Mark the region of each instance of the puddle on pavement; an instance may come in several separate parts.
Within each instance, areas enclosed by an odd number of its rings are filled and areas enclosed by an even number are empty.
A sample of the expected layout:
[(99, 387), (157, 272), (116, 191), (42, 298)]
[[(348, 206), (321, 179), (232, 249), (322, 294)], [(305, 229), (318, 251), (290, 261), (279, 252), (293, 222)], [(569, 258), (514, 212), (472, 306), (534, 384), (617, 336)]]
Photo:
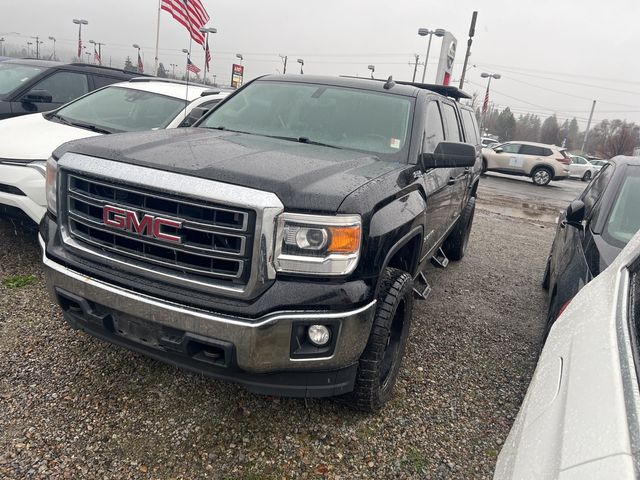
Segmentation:
[(559, 213), (560, 212), (551, 208), (539, 205), (531, 204), (523, 204), (511, 206), (479, 202), (478, 207), (484, 210), (502, 215), (524, 219), (552, 223), (556, 223)]

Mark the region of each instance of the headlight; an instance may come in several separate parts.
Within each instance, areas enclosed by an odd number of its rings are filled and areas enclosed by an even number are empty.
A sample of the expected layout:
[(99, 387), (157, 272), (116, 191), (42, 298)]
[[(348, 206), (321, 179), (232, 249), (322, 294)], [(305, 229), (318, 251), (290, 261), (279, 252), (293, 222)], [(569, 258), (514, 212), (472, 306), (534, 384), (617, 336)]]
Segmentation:
[(348, 215), (326, 216), (285, 213), (279, 218), (275, 264), (277, 271), (281, 272), (320, 275), (345, 275), (352, 272), (356, 267), (359, 257), (361, 238), (361, 220), (359, 215)]
[(51, 156), (46, 163), (46, 197), (48, 210), (55, 215), (57, 214), (57, 162)]

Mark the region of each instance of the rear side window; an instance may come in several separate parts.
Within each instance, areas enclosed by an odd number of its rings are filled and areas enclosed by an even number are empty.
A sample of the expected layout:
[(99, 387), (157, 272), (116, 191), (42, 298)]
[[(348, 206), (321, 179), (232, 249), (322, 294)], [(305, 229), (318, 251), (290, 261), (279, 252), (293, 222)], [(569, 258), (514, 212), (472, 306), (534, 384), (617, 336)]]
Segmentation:
[(444, 141), (444, 131), (442, 119), (438, 102), (432, 101), (427, 104), (425, 138), (423, 150), (427, 153), (432, 153), (440, 142)]
[(89, 91), (88, 86), (88, 80), (86, 75), (80, 73), (63, 71), (59, 71), (47, 77), (35, 85), (33, 89), (45, 90), (52, 95), (52, 103), (66, 103), (79, 97)]
[(460, 142), (461, 140), (457, 117), (455, 109), (452, 105), (445, 103), (442, 104), (443, 110), (443, 115), (445, 122), (446, 133), (445, 137), (447, 141), (456, 142)]
[[(519, 152), (520, 154), (536, 156), (547, 156), (551, 154), (550, 150), (544, 148), (531, 145), (522, 145)], [(550, 153), (545, 153), (548, 151)]]
[(612, 177), (614, 169), (610, 164), (604, 166), (598, 174), (583, 193), (582, 198), (586, 208), (586, 216), (588, 217), (592, 211)]
[(465, 109), (461, 109), (462, 118), (465, 131), (466, 141), (469, 143), (476, 145), (478, 144), (480, 140), (476, 122), (475, 117), (470, 111)]
[(123, 81), (124, 80), (110, 77), (94, 75), (93, 77), (94, 81), (94, 84), (96, 89), (101, 88), (105, 86), (111, 85), (111, 84)]

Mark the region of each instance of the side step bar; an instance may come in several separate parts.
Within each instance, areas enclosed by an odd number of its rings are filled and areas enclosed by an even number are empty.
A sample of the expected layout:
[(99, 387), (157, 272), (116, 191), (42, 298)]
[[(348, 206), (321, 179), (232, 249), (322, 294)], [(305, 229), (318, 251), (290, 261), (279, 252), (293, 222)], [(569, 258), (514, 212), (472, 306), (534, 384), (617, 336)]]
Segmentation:
[(414, 285), (413, 289), (414, 297), (419, 299), (426, 300), (430, 294), (432, 290), (432, 288), (429, 284), (423, 272), (419, 272), (414, 279), (413, 283)]
[(433, 265), (441, 268), (445, 268), (448, 266), (449, 260), (442, 249), (442, 247), (440, 247), (436, 253), (432, 258), (431, 260)]

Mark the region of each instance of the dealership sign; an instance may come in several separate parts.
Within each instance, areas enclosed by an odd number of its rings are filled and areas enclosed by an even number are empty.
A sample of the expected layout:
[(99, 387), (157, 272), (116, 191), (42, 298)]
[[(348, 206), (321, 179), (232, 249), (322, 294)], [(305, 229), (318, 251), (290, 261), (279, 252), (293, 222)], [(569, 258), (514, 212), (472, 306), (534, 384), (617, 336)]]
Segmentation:
[(436, 77), (436, 84), (449, 85), (450, 83), (453, 66), (455, 57), (457, 41), (451, 33), (447, 31), (443, 37), (438, 66)]
[(237, 64), (233, 64), (232, 68), (232, 72), (231, 83), (232, 88), (236, 88), (240, 87), (243, 83), (243, 78), (244, 66)]

